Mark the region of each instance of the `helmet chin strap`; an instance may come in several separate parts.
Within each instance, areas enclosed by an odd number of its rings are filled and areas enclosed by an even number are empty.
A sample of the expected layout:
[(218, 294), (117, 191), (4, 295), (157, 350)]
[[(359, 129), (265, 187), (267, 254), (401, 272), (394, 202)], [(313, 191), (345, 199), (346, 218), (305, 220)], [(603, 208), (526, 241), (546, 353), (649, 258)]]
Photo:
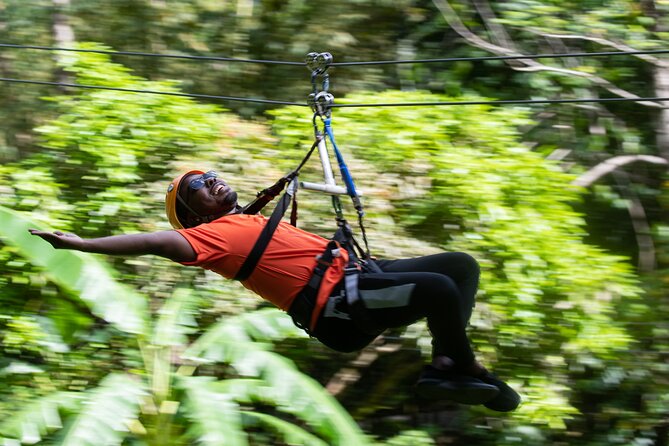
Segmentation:
[(241, 213), (242, 208), (239, 204), (235, 204), (235, 205), (230, 211), (218, 213), (202, 216), (198, 214), (191, 210), (191, 214), (196, 222), (199, 224), (208, 223), (213, 221), (226, 215)]

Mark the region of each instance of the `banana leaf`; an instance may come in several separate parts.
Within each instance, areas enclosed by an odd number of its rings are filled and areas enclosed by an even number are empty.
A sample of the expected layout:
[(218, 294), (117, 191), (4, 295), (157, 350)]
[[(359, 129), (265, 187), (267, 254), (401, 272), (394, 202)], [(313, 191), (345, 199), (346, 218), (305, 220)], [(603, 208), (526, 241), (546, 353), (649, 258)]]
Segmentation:
[(29, 233), (28, 228), (35, 228), (45, 230), (43, 226), (31, 220), (28, 216), (0, 206), (0, 237), (4, 243), (14, 245), (20, 254), (33, 264), (44, 269), (44, 274), (55, 283), (78, 296), (90, 309), (92, 313), (112, 324), (124, 332), (138, 334), (146, 332), (147, 309), (145, 299), (131, 288), (120, 283), (113, 275), (110, 268), (92, 254), (66, 250), (56, 250), (43, 240)]

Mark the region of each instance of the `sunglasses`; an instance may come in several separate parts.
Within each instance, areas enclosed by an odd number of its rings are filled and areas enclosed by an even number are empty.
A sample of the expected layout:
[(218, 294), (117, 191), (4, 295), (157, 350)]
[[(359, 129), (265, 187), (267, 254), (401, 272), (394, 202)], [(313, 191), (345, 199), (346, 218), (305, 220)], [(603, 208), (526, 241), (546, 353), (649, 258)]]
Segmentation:
[(193, 179), (188, 183), (188, 187), (193, 190), (198, 190), (202, 188), (206, 183), (207, 179), (217, 178), (217, 173), (214, 171), (208, 171), (200, 176)]

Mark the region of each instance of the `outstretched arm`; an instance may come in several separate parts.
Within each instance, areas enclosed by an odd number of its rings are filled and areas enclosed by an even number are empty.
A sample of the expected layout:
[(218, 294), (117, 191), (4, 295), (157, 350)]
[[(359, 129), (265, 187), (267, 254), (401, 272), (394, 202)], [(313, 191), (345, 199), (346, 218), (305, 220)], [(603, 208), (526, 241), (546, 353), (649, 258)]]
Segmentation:
[(196, 254), (190, 244), (182, 235), (175, 231), (166, 231), (113, 236), (89, 239), (83, 239), (73, 234), (67, 234), (59, 231), (51, 232), (40, 231), (35, 229), (29, 229), (30, 234), (40, 237), (51, 244), (55, 249), (68, 249), (80, 251), (113, 255), (139, 255), (152, 254), (168, 258), (176, 262), (195, 261)]

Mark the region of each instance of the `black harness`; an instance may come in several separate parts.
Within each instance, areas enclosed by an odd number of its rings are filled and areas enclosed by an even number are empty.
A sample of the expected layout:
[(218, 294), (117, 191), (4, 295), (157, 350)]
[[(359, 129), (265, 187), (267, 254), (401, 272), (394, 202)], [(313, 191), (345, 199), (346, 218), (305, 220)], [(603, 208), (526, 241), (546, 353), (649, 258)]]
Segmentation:
[(329, 243), (323, 253), (317, 257), (317, 263), (307, 284), (295, 298), (288, 312), (296, 326), (306, 331), (309, 335), (313, 335), (314, 324), (312, 323), (318, 295), (323, 278), (327, 270), (332, 264), (335, 258), (341, 256), (341, 250), (345, 248), (349, 255), (349, 260), (345, 270), (343, 285), (349, 315), (358, 328), (364, 333), (377, 335), (384, 330), (372, 321), (360, 296), (358, 286), (361, 273), (382, 272), (376, 263), (370, 258), (362, 260), (358, 258), (353, 247), (352, 237), (340, 228)]
[[(327, 69), (333, 59), (329, 53), (310, 53), (307, 57), (307, 66), (312, 72), (313, 91), (308, 100), (314, 112), (313, 123), (316, 137), (313, 145), (297, 168), (272, 186), (260, 192), (255, 200), (241, 210), (247, 214), (256, 214), (282, 191), (288, 183), (288, 188), (280, 200), (234, 279), (244, 281), (251, 275), (263, 254), (281, 220), (292, 200), (291, 224), (296, 226), (297, 216), (297, 179), (300, 170), (320, 143), (325, 144), (324, 138), (326, 134), (333, 147), (346, 188), (346, 192), (351, 198), (358, 215), (358, 219), (365, 246), (364, 252), (354, 238), (350, 226), (344, 218), (339, 196), (333, 195), (332, 200), (338, 226), (338, 230), (322, 254), (317, 257), (317, 263), (308, 284), (301, 290), (288, 311), (296, 325), (311, 335), (314, 329), (312, 322), (318, 294), (323, 277), (335, 258), (341, 255), (341, 249), (345, 249), (349, 256), (349, 261), (345, 269), (344, 287), (349, 314), (360, 330), (371, 335), (380, 333), (379, 329), (370, 319), (358, 290), (359, 277), (362, 272), (382, 272), (370, 255), (363, 220), (364, 211), (352, 178), (335, 141), (331, 125), (331, 108), (334, 103), (334, 97), (328, 92), (329, 80)], [(323, 120), (324, 128), (321, 134), (316, 123), (317, 116)], [(318, 92), (316, 82), (319, 77), (323, 79), (322, 91)]]
[[(350, 316), (356, 325), (365, 333), (379, 333), (379, 329), (369, 318), (358, 291), (359, 275), (364, 272), (382, 272), (369, 255), (368, 250), (363, 251), (353, 236), (351, 228), (345, 219), (338, 212), (337, 221), (339, 228), (322, 254), (317, 257), (317, 263), (307, 284), (295, 298), (288, 312), (297, 326), (312, 335), (313, 327), (311, 323), (318, 293), (323, 277), (335, 258), (341, 256), (341, 250), (345, 249), (350, 257), (345, 270), (344, 288)], [(257, 266), (275, 231), (292, 201), (291, 224), (296, 225), (297, 215), (297, 180), (299, 171), (309, 158), (319, 142), (318, 138), (296, 170), (282, 178), (272, 186), (258, 193), (258, 197), (242, 209), (243, 214), (256, 214), (288, 185), (287, 189), (275, 208), (247, 257), (233, 279), (241, 281), (248, 279)]]

